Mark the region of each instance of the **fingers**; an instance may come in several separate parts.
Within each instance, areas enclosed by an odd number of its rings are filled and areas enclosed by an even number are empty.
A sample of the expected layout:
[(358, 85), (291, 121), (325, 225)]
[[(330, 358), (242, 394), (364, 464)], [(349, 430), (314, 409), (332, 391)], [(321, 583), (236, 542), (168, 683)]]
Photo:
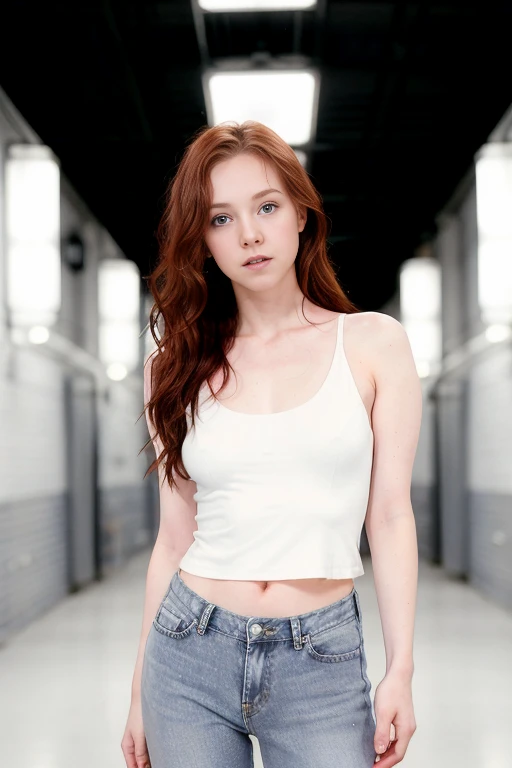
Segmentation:
[(136, 761), (137, 768), (150, 768), (150, 762), (145, 741), (141, 747), (140, 751), (136, 750)]
[(149, 756), (145, 739), (135, 744), (132, 738), (126, 741), (124, 739), (121, 745), (127, 768), (151, 768)]
[(378, 764), (379, 768), (391, 768), (403, 760), (410, 741), (416, 729), (416, 723), (411, 723), (410, 725), (402, 726), (397, 730), (393, 725), (393, 738), (396, 734), (397, 738), (392, 739), (383, 753), (378, 754), (374, 762)]
[(391, 721), (391, 716), (385, 717), (381, 716), (377, 718), (377, 725), (374, 737), (374, 748), (377, 754), (380, 755), (384, 753), (395, 737), (394, 727)]
[[(403, 754), (399, 759), (396, 748), (397, 742), (398, 741), (394, 741), (386, 748), (385, 752), (379, 755), (375, 758), (375, 762), (379, 768), (390, 768), (398, 763), (403, 758)], [(404, 752), (405, 755), (405, 749)]]
[(135, 754), (135, 750), (133, 742), (134, 741), (126, 742), (123, 740), (121, 744), (121, 748), (124, 756), (127, 768), (138, 768)]

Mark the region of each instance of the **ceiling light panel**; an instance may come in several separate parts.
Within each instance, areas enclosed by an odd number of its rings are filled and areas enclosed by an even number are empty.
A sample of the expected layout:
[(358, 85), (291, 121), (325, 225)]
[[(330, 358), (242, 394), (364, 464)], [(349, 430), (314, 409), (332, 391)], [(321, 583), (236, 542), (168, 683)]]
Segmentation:
[(212, 12), (237, 11), (269, 11), (292, 10), (308, 10), (313, 8), (317, 5), (317, 0), (198, 0), (199, 7), (206, 11)]
[(314, 73), (307, 71), (259, 71), (205, 73), (205, 97), (207, 108), (209, 125), (215, 125), (228, 121), (235, 121), (241, 123), (247, 120), (256, 120), (270, 127), (288, 143), (293, 146), (300, 146), (309, 142), (315, 129), (317, 101), (318, 97), (318, 78)]

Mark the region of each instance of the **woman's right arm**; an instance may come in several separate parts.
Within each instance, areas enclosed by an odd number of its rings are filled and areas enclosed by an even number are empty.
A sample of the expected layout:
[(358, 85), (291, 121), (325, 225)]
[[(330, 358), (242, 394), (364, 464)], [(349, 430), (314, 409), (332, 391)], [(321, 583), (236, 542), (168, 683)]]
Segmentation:
[[(121, 744), (121, 748), (128, 768), (150, 768), (149, 754), (145, 736), (142, 714), (141, 689), (143, 663), (148, 635), (159, 607), (167, 591), (172, 576), (179, 566), (180, 561), (194, 540), (193, 532), (197, 529), (196, 517), (197, 505), (193, 497), (197, 490), (197, 485), (192, 479), (184, 480), (180, 477), (176, 477), (176, 487), (171, 491), (161, 463), (158, 468), (160, 520), (159, 529), (147, 571), (145, 596), (141, 634), (132, 682), (131, 702), (127, 721)], [(144, 405), (150, 399), (152, 354), (144, 366)], [(161, 454), (163, 447), (146, 410), (145, 414), (150, 437), (157, 457)]]
[[(132, 684), (132, 697), (139, 698), (143, 660), (148, 634), (159, 607), (167, 591), (172, 576), (177, 569), (182, 558), (194, 540), (193, 534), (197, 527), (196, 519), (197, 505), (193, 497), (197, 490), (197, 484), (192, 480), (183, 480), (180, 476), (176, 477), (177, 487), (171, 491), (169, 484), (164, 477), (164, 471), (160, 463), (158, 470), (160, 517), (159, 529), (147, 571), (145, 597), (141, 634)], [(148, 429), (155, 451), (155, 455), (159, 456), (163, 448), (146, 409), (146, 418)], [(144, 404), (148, 402), (151, 391), (151, 366), (152, 362), (151, 357), (144, 367)]]
[(142, 667), (147, 639), (153, 620), (166, 593), (172, 576), (177, 569), (182, 556), (169, 549), (157, 538), (152, 553), (147, 571), (142, 626), (138, 651), (132, 683), (132, 699), (140, 697)]

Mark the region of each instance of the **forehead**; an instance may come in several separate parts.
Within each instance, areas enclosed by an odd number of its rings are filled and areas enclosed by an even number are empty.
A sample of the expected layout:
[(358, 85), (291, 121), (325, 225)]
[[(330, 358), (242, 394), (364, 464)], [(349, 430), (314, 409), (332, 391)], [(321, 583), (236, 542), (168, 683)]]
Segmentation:
[(285, 190), (281, 179), (273, 164), (267, 160), (250, 154), (241, 154), (220, 162), (213, 167), (210, 177), (215, 197), (222, 196), (223, 200), (228, 198), (230, 192), (236, 192), (237, 198), (246, 194), (249, 196), (268, 187), (274, 187), (280, 190), (285, 194)]

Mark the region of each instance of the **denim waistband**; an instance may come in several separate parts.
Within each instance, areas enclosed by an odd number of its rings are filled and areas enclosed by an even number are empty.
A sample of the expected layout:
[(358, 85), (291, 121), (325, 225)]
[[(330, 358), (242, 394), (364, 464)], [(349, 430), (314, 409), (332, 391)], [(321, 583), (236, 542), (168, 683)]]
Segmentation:
[(244, 616), (210, 602), (193, 591), (181, 578), (178, 569), (172, 577), (168, 591), (163, 602), (184, 620), (197, 620), (196, 632), (204, 634), (208, 626), (237, 639), (253, 643), (293, 639), (296, 649), (301, 647), (305, 635), (318, 632), (348, 621), (353, 618), (361, 619), (361, 611), (358, 593), (354, 587), (348, 595), (331, 604), (309, 612), (288, 617)]

